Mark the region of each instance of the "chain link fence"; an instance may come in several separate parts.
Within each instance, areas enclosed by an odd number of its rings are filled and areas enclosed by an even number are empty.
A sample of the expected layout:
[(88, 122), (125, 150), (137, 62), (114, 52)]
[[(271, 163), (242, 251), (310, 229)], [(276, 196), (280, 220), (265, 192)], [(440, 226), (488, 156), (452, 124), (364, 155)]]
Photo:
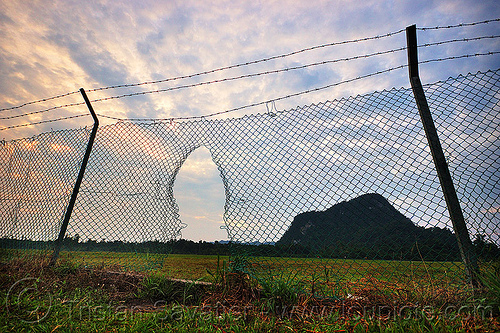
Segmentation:
[[(63, 246), (63, 254), (89, 265), (103, 263), (123, 268), (159, 268), (184, 226), (173, 193), (176, 176), (190, 153), (202, 146), (208, 149), (223, 181), (226, 196), (224, 219), (235, 265), (258, 278), (299, 275), (306, 280), (324, 282), (375, 278), (388, 281), (414, 280), (416, 274), (429, 275), (429, 269), (436, 271), (435, 279), (451, 284), (463, 279), (464, 272), (457, 243), (411, 89), (394, 89), (319, 103), (284, 111), (276, 111), (230, 119), (201, 119), (185, 121), (120, 121), (99, 129)], [(450, 79), (424, 86), (426, 94), (461, 203), (469, 233), (480, 256), (495, 255), (499, 244), (500, 170), (500, 69)], [(46, 133), (27, 139), (5, 142), (0, 147), (0, 233), (2, 250), (6, 258), (15, 253), (13, 249), (27, 248), (50, 251), (57, 236), (90, 131), (81, 129)], [(428, 262), (426, 268), (415, 269), (416, 262)]]
[(30, 248), (38, 251), (51, 250), (54, 246), (49, 242), (56, 239), (60, 229), (60, 224), (70, 198), (72, 188), (79, 170), (81, 161), (87, 142), (89, 133), (88, 129), (77, 129), (48, 132), (30, 138), (0, 143), (0, 232), (2, 239), (2, 250)]

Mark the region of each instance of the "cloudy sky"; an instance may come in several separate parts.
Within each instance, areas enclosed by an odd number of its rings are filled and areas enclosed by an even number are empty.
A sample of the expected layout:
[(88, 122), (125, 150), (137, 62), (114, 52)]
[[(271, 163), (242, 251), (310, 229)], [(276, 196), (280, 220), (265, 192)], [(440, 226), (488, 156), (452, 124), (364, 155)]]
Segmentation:
[[(404, 32), (373, 40), (321, 48), (265, 62), (185, 79), (131, 87), (93, 91), (97, 88), (175, 78), (283, 54), (315, 46), (388, 34), (400, 31), (413, 23), (420, 27), (441, 27), (500, 18), (500, 2), (493, 0), (431, 1), (179, 1), (0, 1), (0, 109), (85, 88), (92, 99), (176, 88), (171, 91), (144, 94), (93, 103), (97, 114), (118, 118), (163, 118), (199, 116), (263, 102), (304, 91), (333, 84), (406, 64)], [(188, 225), (183, 234), (183, 238), (211, 240), (228, 238), (221, 229), (224, 204), (224, 187), (208, 150), (201, 148), (192, 153), (179, 173), (174, 189), (182, 221)], [(408, 87), (407, 68), (401, 68), (365, 79), (277, 101), (275, 105), (277, 110), (397, 87)], [(420, 65), (421, 79), (425, 84), (464, 74), (499, 68), (500, 56), (492, 55), (429, 63)], [(498, 37), (476, 41), (458, 42), (422, 48), (419, 54), (421, 61), (495, 51), (500, 51)], [(500, 34), (500, 22), (457, 28), (418, 31), (419, 44)], [(0, 139), (8, 140), (27, 137), (53, 129), (75, 128), (92, 124), (89, 116), (69, 120), (1, 130)], [(76, 106), (0, 121), (2, 128), (87, 113), (84, 106)], [(393, 50), (383, 55), (332, 63), (272, 74), (180, 89), (176, 87), (351, 57)], [(1, 112), (0, 116), (16, 115), (82, 101), (78, 93), (68, 97)], [(245, 114), (266, 112), (266, 104), (220, 116), (237, 117)], [(104, 125), (114, 121), (103, 117), (100, 122)]]

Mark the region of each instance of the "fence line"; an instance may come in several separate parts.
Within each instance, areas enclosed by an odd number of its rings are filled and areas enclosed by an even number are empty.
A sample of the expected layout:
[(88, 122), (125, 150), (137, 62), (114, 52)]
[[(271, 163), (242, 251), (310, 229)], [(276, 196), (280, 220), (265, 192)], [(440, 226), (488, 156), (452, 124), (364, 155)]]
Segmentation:
[[(212, 117), (274, 102), (334, 87), (400, 69), (407, 67), (406, 64), (375, 72), (323, 86), (291, 94), (264, 101), (253, 103), (214, 113), (200, 116), (173, 117), (165, 118), (120, 118), (102, 114), (97, 114), (101, 117), (116, 120), (151, 121), (160, 120), (180, 120), (199, 119)], [(306, 65), (295, 68), (288, 68), (280, 70), (264, 72), (217, 80), (209, 81), (193, 84), (169, 88), (150, 91), (126, 94), (96, 99), (91, 100), (91, 102), (99, 102), (142, 95), (165, 92), (222, 82), (286, 71), (306, 67), (311, 65)], [(452, 56), (441, 58), (424, 60), (420, 62), (422, 64), (467, 58), (500, 54), (500, 51), (491, 51), (482, 53), (468, 54), (457, 56)], [(31, 123), (1, 127), (0, 131), (22, 127), (71, 119), (87, 116), (87, 114), (75, 115)], [(59, 106), (55, 106), (50, 108), (31, 112), (22, 115), (18, 115), (0, 118), (6, 120), (52, 111), (58, 109), (84, 105), (84, 102), (77, 102)], [(405, 51), (406, 47), (372, 54), (368, 56), (383, 54), (387, 52)], [(349, 60), (353, 60), (363, 56), (349, 58)], [(331, 62), (344, 61), (344, 58), (339, 60), (334, 60)], [(500, 36), (489, 36), (488, 38), (497, 38)], [(326, 62), (311, 64), (316, 65), (330, 62)], [(429, 46), (435, 43), (424, 45)]]
[[(305, 52), (321, 48), (365, 41), (379, 39), (396, 35), (405, 31), (402, 29), (397, 31), (388, 33), (382, 35), (331, 43), (314, 46), (291, 52), (266, 58), (251, 61), (210, 70), (192, 74), (158, 80), (139, 82), (141, 83), (123, 84), (90, 89), (89, 92), (128, 87), (134, 87), (144, 85), (154, 84), (190, 78), (214, 73), (226, 70), (250, 65), (286, 57)], [(455, 25), (417, 28), (419, 30), (425, 31), (428, 30), (436, 30), (479, 25), (494, 22), (499, 22), (500, 18), (471, 23), (463, 23)], [(15, 106), (0, 109), (0, 113), (2, 111), (17, 109), (29, 105), (48, 101), (79, 93), (79, 91), (74, 91), (54, 96), (28, 102)]]
[(496, 18), (498, 19), (491, 19), (477, 22), (469, 23), (463, 23), (452, 25), (444, 26), (426, 27), (418, 28), (417, 26), (417, 30), (423, 30), (421, 31), (432, 30), (438, 30), (454, 28), (459, 28), (469, 26), (473, 26), (495, 22), (499, 22), (500, 18)]
[[(345, 258), (394, 260), (385, 264), (406, 271), (409, 267), (405, 260), (419, 260), (420, 256), (438, 267), (450, 265), (456, 279), (460, 277), (459, 253), (425, 141), (410, 89), (394, 89), (386, 91), (299, 107), (290, 110), (231, 119), (145, 122), (122, 121), (100, 128), (68, 231), (68, 238), (78, 236), (79, 242), (65, 243), (65, 249), (146, 252), (168, 252), (168, 241), (180, 238), (182, 226), (173, 192), (176, 175), (191, 152), (201, 146), (207, 147), (220, 171), (226, 192), (224, 221), (231, 241), (243, 247), (236, 250), (243, 255), (273, 257), (260, 262), (257, 267), (276, 267), (282, 258), (325, 258), (337, 262)], [(500, 244), (495, 237), (496, 221), (486, 213), (499, 199), (495, 190), (500, 183), (497, 165), (500, 150), (494, 138), (500, 129), (498, 91), (500, 84), (500, 69), (483, 73), (471, 74), (425, 86), (430, 106), (437, 114), (436, 123), (446, 155), (455, 157), (450, 166), (462, 202), (468, 200), (464, 212), (469, 231), (476, 237), (484, 235), (487, 241)], [(71, 181), (65, 183), (76, 175), (75, 162), (80, 158), (88, 129), (42, 133), (34, 138), (6, 142), (0, 149), (0, 205), (2, 247), (47, 246), (56, 235), (64, 203), (55, 198), (68, 198)], [(334, 219), (350, 224), (350, 228), (339, 228)], [(384, 216), (383, 233), (376, 228), (381, 221), (377, 216)], [(135, 265), (128, 257), (126, 262), (114, 262), (122, 265)], [(138, 262), (144, 263), (147, 258), (137, 254)], [(366, 269), (380, 264), (373, 260)], [(357, 267), (357, 275), (368, 272)], [(356, 230), (356, 234), (347, 234), (348, 229)]]
[[(14, 249), (34, 247), (51, 248), (58, 234), (63, 251), (135, 252), (141, 264), (162, 265), (162, 257), (148, 255), (168, 253), (171, 242), (179, 238), (183, 227), (173, 192), (176, 176), (190, 153), (202, 146), (208, 149), (220, 173), (226, 194), (224, 221), (235, 254), (253, 258), (252, 265), (244, 267), (252, 276), (275, 275), (280, 269), (279, 262), (292, 262), (310, 274), (322, 269), (326, 272), (340, 264), (361, 277), (369, 273), (380, 280), (401, 270), (404, 276), (414, 260), (433, 261), (433, 267), (444, 267), (450, 274), (445, 283), (453, 284), (464, 279), (459, 250), (439, 187), (439, 181), (431, 160), (410, 89), (395, 89), (298, 107), (293, 109), (219, 120), (210, 117), (323, 89), (404, 68), (400, 65), (347, 80), (208, 115), (170, 119), (119, 119), (101, 115), (119, 121), (99, 129), (79, 196), (65, 236), (61, 228), (61, 212), (70, 200), (70, 188), (80, 166), (88, 129), (43, 133), (32, 138), (9, 141), (0, 146), (0, 247), (8, 253)], [(454, 157), (449, 167), (461, 201), (467, 200), (464, 210), (466, 228), (476, 239), (473, 248), (483, 260), (500, 255), (497, 223), (494, 216), (488, 216), (500, 199), (496, 189), (500, 185), (499, 106), (500, 68), (445, 80), (424, 86), (446, 154)], [(425, 60), (420, 63), (499, 53), (492, 52)], [(112, 263), (125, 267), (135, 265), (128, 256), (126, 262), (118, 260)], [(383, 266), (385, 271), (372, 272), (370, 268)], [(370, 259), (361, 267), (352, 263)]]

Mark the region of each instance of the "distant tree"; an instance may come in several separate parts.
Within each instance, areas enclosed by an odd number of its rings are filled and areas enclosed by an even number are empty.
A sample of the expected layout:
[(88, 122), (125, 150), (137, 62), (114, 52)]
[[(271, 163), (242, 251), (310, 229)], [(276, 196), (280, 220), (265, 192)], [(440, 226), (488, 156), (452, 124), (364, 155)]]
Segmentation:
[(493, 261), (491, 260), (500, 261), (500, 248), (495, 244), (486, 240), (486, 236), (482, 234), (477, 234), (473, 242), (476, 252), (480, 259), (487, 261)]

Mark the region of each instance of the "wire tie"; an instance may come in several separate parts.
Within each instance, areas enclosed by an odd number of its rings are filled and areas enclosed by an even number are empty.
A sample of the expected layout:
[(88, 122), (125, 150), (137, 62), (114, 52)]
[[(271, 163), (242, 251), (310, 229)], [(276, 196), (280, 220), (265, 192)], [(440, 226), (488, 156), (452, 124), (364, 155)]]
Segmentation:
[(273, 100), (266, 102), (266, 104), (267, 114), (272, 117), (276, 116), (276, 113), (274, 111), (278, 112), (275, 104), (275, 100)]

